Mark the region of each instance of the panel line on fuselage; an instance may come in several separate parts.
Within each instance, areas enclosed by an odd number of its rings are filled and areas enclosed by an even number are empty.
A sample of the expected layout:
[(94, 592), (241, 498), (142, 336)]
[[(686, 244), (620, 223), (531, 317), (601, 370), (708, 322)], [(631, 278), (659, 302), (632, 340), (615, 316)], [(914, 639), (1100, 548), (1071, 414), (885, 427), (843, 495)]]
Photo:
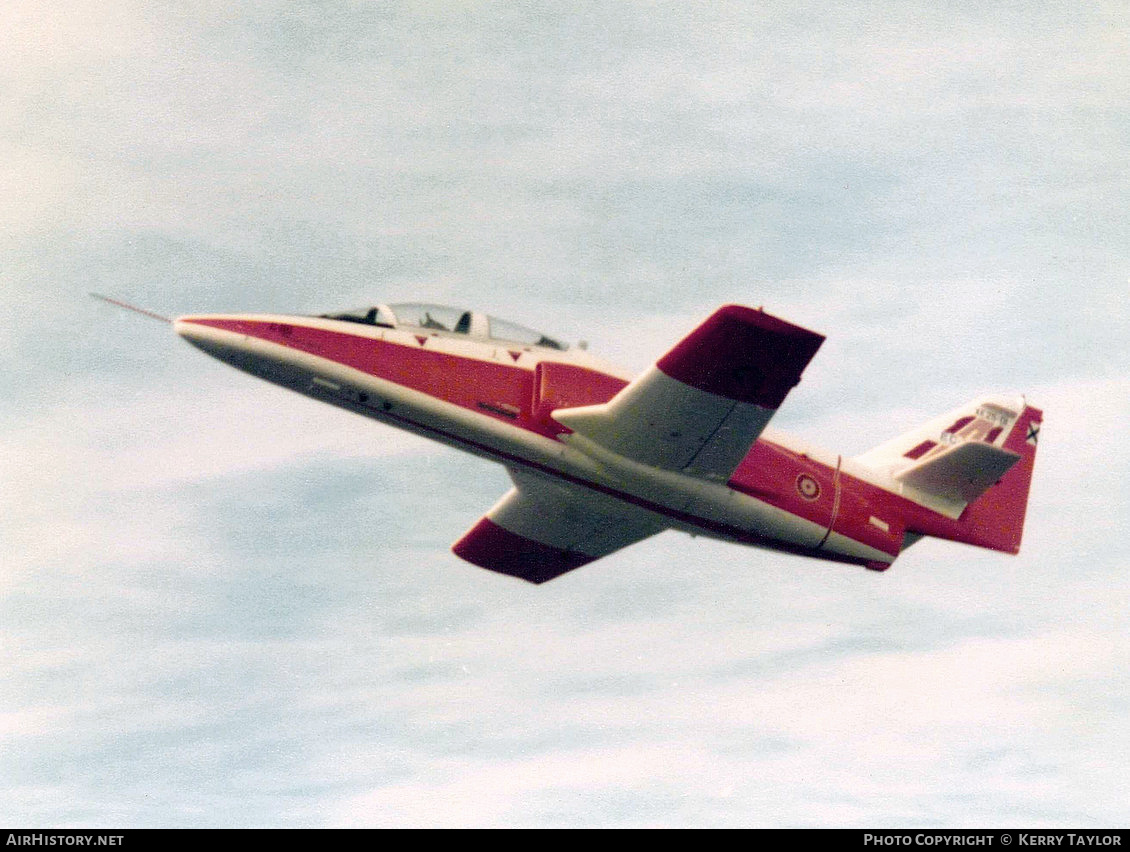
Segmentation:
[(833, 483), (833, 504), (830, 521), (824, 536), (817, 546), (817, 550), (823, 548), (831, 535), (838, 517), (842, 497), (841, 493), (842, 485), (841, 476), (842, 456), (837, 454), (837, 460), (835, 470), (832, 477)]

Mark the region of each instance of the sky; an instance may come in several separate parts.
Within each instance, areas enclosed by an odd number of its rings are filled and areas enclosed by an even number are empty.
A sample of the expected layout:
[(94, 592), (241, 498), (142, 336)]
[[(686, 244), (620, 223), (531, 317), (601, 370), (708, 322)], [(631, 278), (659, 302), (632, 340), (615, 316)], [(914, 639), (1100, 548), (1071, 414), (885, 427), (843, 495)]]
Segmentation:
[[(1125, 827), (1130, 819), (1130, 560), (1127, 556), (1130, 291), (1130, 21), (1123, 2), (590, 3), (12, 1), (0, 22), (0, 588), (0, 823), (33, 827)], [(1015, 557), (927, 539), (882, 573), (664, 533), (539, 588), (470, 567), (448, 549), (509, 486), (502, 468), (273, 387), (203, 356), (161, 324), (88, 298), (101, 292), (170, 316), (211, 311), (313, 313), (382, 302), (429, 301), (474, 307), (576, 342), (632, 370), (644, 369), (721, 303), (752, 304), (828, 336), (773, 426), (851, 456), (985, 392), (1021, 392), (1046, 411), (1023, 548)]]

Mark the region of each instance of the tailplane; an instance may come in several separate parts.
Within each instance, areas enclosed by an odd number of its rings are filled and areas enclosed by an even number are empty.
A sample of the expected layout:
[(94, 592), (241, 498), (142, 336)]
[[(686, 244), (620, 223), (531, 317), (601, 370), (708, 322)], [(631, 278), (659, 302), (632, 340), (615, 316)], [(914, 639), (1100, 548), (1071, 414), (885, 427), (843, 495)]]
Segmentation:
[(1020, 544), (1042, 415), (1040, 410), (1027, 405), (1022, 397), (983, 397), (857, 457), (855, 461), (893, 478), (900, 495), (956, 523), (923, 523), (922, 533), (1016, 554)]

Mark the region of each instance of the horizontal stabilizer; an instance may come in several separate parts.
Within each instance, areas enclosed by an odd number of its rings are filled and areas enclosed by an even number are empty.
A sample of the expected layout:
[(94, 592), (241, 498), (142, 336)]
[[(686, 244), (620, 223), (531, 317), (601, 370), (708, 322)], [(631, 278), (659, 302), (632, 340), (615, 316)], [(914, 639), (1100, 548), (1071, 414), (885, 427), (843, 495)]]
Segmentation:
[(953, 510), (958, 512), (973, 501), (1004, 476), (1022, 456), (1016, 453), (987, 443), (963, 441), (938, 454), (931, 455), (895, 474), (896, 480), (925, 494), (955, 504)]

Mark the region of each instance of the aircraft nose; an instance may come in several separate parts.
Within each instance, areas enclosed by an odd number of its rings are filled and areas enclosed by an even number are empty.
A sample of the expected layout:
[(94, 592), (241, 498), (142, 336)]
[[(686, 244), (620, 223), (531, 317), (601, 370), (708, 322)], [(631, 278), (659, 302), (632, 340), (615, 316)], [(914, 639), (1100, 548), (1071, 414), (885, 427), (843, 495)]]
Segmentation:
[(297, 389), (307, 388), (310, 380), (309, 370), (298, 363), (300, 353), (270, 337), (266, 330), (272, 327), (272, 323), (256, 315), (194, 315), (178, 317), (173, 322), (174, 331), (189, 343), (207, 354), (236, 368), (281, 385)]
[(190, 340), (209, 335), (213, 331), (233, 332), (237, 330), (234, 318), (210, 315), (187, 315), (174, 318), (172, 322), (174, 330), (180, 336)]
[(249, 353), (248, 339), (246, 334), (240, 331), (238, 321), (231, 318), (212, 316), (183, 316), (173, 319), (173, 326), (175, 333), (197, 348), (218, 359), (242, 368)]
[(192, 317), (174, 317), (173, 324), (173, 328), (176, 334), (185, 339), (191, 341), (196, 332)]

